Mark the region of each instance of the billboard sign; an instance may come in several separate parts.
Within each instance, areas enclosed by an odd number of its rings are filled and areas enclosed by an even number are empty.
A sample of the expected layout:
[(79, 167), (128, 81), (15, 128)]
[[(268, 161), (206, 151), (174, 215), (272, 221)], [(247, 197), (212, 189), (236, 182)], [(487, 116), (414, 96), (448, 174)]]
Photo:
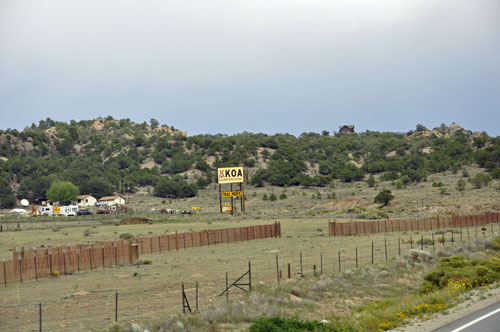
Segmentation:
[(233, 183), (239, 183), (244, 182), (244, 178), (243, 167), (231, 167), (229, 168), (218, 168), (217, 175), (218, 173), (218, 183), (220, 184)]
[(240, 197), (242, 196), (242, 192), (240, 191), (232, 191), (230, 192), (222, 192), (222, 197), (225, 198), (236, 197)]

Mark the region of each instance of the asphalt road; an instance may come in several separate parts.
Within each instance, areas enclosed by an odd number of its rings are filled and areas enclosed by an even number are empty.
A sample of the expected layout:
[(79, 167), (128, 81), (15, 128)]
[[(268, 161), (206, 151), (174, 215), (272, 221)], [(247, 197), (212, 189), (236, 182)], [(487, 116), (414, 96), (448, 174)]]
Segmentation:
[(434, 332), (500, 332), (500, 301), (487, 307), (466, 316), (433, 331)]

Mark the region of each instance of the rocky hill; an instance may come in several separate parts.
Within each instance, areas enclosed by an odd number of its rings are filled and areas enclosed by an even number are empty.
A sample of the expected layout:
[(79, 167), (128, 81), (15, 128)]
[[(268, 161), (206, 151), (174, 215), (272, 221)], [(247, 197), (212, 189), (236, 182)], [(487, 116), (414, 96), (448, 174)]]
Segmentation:
[(496, 178), (500, 164), (500, 139), (489, 136), (485, 133), (468, 131), (455, 124), (428, 129), (421, 125), (407, 133), (376, 132), (368, 131), (358, 134), (320, 133), (304, 133), (297, 137), (287, 134), (242, 133), (230, 136), (221, 134), (191, 136), (171, 126), (161, 125), (155, 119), (139, 124), (126, 119), (117, 120), (109, 117), (83, 121), (58, 122), (48, 118), (21, 130), (0, 130), (0, 188), (0, 207), (12, 206), (13, 198), (45, 199), (45, 193), (54, 180), (70, 181), (79, 187), (81, 193), (102, 196), (117, 192), (120, 183), (134, 191), (141, 187), (151, 187), (157, 196), (183, 197), (195, 195), (197, 190), (215, 181), (216, 167), (243, 165), (246, 169), (246, 180), (259, 187), (267, 183), (280, 186), (327, 186), (334, 180), (345, 181), (373, 181), (373, 175), (378, 174), (381, 181), (399, 181), (404, 184), (425, 180), (428, 174), (446, 171), (456, 171), (463, 165), (476, 164), (491, 172)]

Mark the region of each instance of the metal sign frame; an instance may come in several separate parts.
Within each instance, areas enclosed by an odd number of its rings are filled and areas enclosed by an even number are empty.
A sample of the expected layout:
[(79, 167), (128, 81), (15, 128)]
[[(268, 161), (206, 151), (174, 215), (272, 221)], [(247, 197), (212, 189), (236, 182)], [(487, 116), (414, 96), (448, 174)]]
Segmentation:
[[(245, 205), (244, 178), (244, 167), (230, 167), (228, 168), (218, 168), (217, 171), (219, 198), (219, 209), (220, 213), (224, 213), (223, 209), (223, 205), (222, 198), (231, 198), (231, 214), (234, 214), (236, 208), (234, 204), (234, 197), (240, 197), (240, 208), (242, 213), (246, 212)], [(225, 185), (230, 184), (230, 191), (222, 191), (222, 187), (223, 183)], [(233, 191), (233, 183), (239, 184), (239, 190)], [(221, 178), (225, 179), (221, 183)]]

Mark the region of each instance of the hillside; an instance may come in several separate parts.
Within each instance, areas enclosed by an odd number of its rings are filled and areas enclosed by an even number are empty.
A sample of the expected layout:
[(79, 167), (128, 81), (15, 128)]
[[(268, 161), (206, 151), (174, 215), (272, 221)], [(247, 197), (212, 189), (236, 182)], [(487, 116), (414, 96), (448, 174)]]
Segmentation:
[(0, 207), (7, 208), (15, 204), (15, 199), (43, 200), (51, 183), (56, 180), (70, 181), (79, 187), (81, 193), (99, 197), (118, 192), (120, 183), (132, 192), (142, 187), (154, 188), (153, 194), (162, 197), (190, 197), (214, 181), (216, 167), (245, 165), (247, 181), (257, 187), (267, 185), (320, 187), (330, 185), (334, 180), (343, 182), (366, 181), (373, 183), (373, 174), (381, 181), (393, 181), (395, 185), (404, 186), (426, 180), (428, 175), (448, 171), (456, 172), (464, 165), (476, 165), (487, 171), (477, 181), (479, 186), (500, 175), (500, 138), (489, 137), (486, 133), (468, 131), (455, 124), (428, 129), (420, 125), (408, 133), (375, 132), (369, 131), (357, 134), (303, 133), (298, 137), (288, 134), (243, 133), (230, 136), (221, 134), (188, 136), (186, 133), (153, 120), (139, 124), (126, 119), (117, 120), (109, 117), (83, 121), (66, 123), (45, 119), (22, 130), (0, 130)]

